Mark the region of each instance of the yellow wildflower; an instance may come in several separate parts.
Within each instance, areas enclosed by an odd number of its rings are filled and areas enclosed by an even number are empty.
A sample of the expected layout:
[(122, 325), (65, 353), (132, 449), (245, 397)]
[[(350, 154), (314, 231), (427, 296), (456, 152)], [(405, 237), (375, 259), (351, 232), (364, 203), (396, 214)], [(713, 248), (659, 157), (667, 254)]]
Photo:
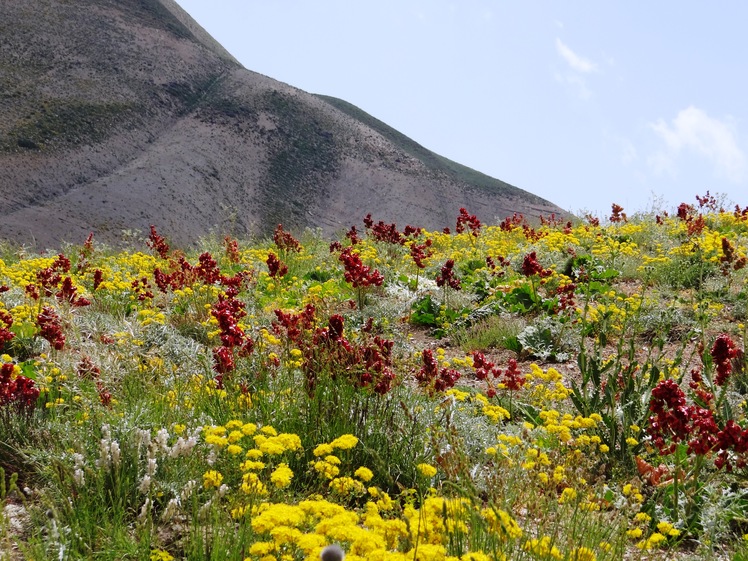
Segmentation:
[(435, 476), (437, 472), (437, 469), (429, 464), (421, 463), (417, 465), (418, 471), (424, 476), (430, 478)]

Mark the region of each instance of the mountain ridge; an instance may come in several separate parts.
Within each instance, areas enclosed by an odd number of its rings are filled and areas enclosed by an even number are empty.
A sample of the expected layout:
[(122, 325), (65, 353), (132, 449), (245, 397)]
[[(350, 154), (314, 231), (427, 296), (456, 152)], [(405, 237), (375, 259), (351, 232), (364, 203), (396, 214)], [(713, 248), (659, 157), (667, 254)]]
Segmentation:
[(438, 229), (452, 224), (460, 206), (489, 221), (517, 212), (530, 216), (565, 212), (548, 201), (438, 155), (348, 102), (328, 96), (314, 95), (244, 68), (172, 0), (69, 0), (64, 3), (47, 0), (7, 0), (0, 5), (0, 139), (0, 195), (4, 208), (0, 239), (45, 248), (82, 240), (90, 233), (113, 244), (128, 230), (146, 231), (153, 223), (176, 244), (189, 245), (208, 233), (250, 236), (269, 234), (278, 222), (295, 229), (310, 227), (329, 235), (359, 222), (368, 213), (386, 221)]

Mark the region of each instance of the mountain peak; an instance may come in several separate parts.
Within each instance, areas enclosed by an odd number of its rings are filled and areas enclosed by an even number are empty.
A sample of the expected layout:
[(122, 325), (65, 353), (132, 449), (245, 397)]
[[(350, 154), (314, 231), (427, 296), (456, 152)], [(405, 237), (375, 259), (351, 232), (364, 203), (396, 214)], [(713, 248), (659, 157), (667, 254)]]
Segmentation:
[(65, 241), (80, 241), (93, 231), (99, 239), (116, 242), (124, 230), (147, 230), (152, 223), (177, 244), (189, 245), (210, 232), (239, 236), (268, 235), (279, 221), (295, 229), (311, 227), (330, 233), (360, 222), (367, 213), (389, 221), (439, 229), (452, 224), (460, 206), (489, 221), (517, 212), (530, 216), (564, 212), (546, 200), (434, 154), (397, 131), (345, 101), (307, 93), (244, 68), (172, 0), (6, 0), (0, 4), (0, 93), (0, 197), (7, 202), (0, 237), (19, 243), (50, 247)]

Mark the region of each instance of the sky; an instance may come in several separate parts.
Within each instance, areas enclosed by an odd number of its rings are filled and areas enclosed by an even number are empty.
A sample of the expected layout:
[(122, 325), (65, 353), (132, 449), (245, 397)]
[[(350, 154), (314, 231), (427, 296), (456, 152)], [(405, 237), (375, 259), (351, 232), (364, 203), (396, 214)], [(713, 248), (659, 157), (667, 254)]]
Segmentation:
[(748, 2), (730, 0), (714, 3), (691, 0), (647, 2), (610, 1), (398, 0), (177, 0), (181, 6), (247, 68), (309, 92), (342, 98), (441, 155), (540, 196), (573, 213), (609, 216), (613, 202), (622, 206), (628, 214), (674, 209), (682, 202), (693, 204), (708, 191), (724, 201), (726, 208), (748, 205), (748, 37)]

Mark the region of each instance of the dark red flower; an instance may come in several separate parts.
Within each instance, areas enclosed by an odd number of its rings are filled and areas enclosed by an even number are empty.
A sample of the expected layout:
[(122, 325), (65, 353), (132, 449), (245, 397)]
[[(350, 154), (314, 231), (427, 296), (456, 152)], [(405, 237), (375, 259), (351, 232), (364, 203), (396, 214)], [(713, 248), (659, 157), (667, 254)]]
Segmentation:
[(3, 345), (11, 340), (15, 337), (14, 333), (10, 331), (10, 328), (13, 324), (13, 318), (10, 312), (4, 310), (0, 310), (0, 349), (2, 349)]
[(89, 300), (77, 294), (77, 289), (73, 284), (71, 277), (66, 276), (62, 282), (62, 285), (59, 291), (55, 295), (58, 301), (64, 301), (76, 307), (86, 306), (90, 304)]
[(351, 245), (355, 245), (360, 242), (360, 238), (358, 234), (358, 232), (355, 225), (353, 225), (346, 234), (346, 237), (350, 240), (351, 244)]
[(727, 334), (721, 334), (716, 339), (710, 352), (716, 368), (717, 374), (714, 382), (719, 386), (724, 385), (727, 381), (732, 370), (732, 359), (738, 356), (739, 350)]
[(204, 284), (209, 285), (217, 283), (221, 278), (221, 272), (216, 261), (209, 252), (205, 252), (199, 256), (199, 263), (193, 270), (197, 277), (202, 280)]
[(461, 290), (461, 282), (459, 278), (454, 275), (454, 267), (455, 263), (453, 259), (448, 259), (442, 267), (440, 273), (436, 278), (436, 284), (440, 287), (448, 286), (455, 290)]
[(622, 212), (624, 209), (623, 207), (613, 202), (612, 207), (612, 213), (609, 218), (610, 222), (627, 222), (627, 218), (626, 214)]
[(384, 281), (383, 275), (377, 270), (364, 265), (359, 255), (353, 252), (351, 247), (346, 247), (341, 253), (339, 259), (343, 264), (345, 270), (344, 275), (346, 282), (350, 283), (354, 288), (373, 286), (381, 286)]
[(151, 225), (149, 238), (147, 244), (150, 248), (157, 252), (159, 256), (163, 259), (167, 259), (170, 249), (170, 248), (165, 239), (165, 238), (159, 235), (154, 225)]
[(433, 355), (433, 351), (429, 349), (425, 349), (422, 353), (422, 366), (415, 374), (416, 379), (422, 387), (426, 387), (430, 393), (436, 392), (442, 392), (449, 388), (452, 388), (459, 379), (461, 375), (458, 371), (444, 367), (440, 368), (437, 360)]
[(61, 350), (64, 348), (65, 340), (59, 316), (51, 307), (45, 306), (37, 316), (37, 324), (40, 329), (40, 335), (49, 342), (54, 349)]
[(269, 275), (273, 278), (282, 277), (286, 275), (288, 271), (288, 267), (273, 253), (271, 251), (268, 255), (266, 262), (269, 271)]
[(15, 366), (11, 363), (4, 363), (0, 368), (0, 406), (14, 405), (20, 409), (30, 410), (34, 408), (40, 393), (33, 380), (21, 375), (15, 375)]
[(482, 225), (479, 219), (474, 215), (469, 214), (465, 208), (460, 208), (456, 224), (456, 232), (461, 233), (465, 231), (465, 225), (469, 228), (473, 236), (478, 236)]
[(96, 291), (103, 281), (103, 272), (101, 269), (97, 269), (94, 271), (93, 284), (93, 290)]
[(280, 251), (285, 253), (292, 252), (300, 252), (302, 248), (300, 242), (288, 232), (284, 231), (282, 224), (278, 224), (273, 236), (274, 242)]
[(525, 384), (526, 380), (522, 375), (518, 367), (516, 359), (509, 359), (508, 367), (503, 374), (503, 382), (509, 390), (515, 391), (520, 389)]
[(224, 248), (225, 254), (229, 261), (235, 264), (241, 262), (241, 254), (239, 250), (238, 241), (234, 239), (229, 236), (224, 236)]
[(213, 349), (214, 366), (213, 366), (214, 370), (220, 374), (224, 374), (233, 371), (235, 367), (234, 358), (232, 349), (225, 346), (221, 346)]
[(421, 269), (426, 267), (424, 260), (430, 257), (434, 253), (430, 248), (433, 243), (431, 239), (427, 239), (423, 244), (419, 244), (414, 241), (410, 246), (410, 255), (416, 266)]
[(534, 275), (537, 275), (541, 277), (551, 276), (552, 272), (550, 269), (544, 269), (541, 264), (537, 260), (537, 256), (535, 251), (534, 251), (524, 256), (521, 271), (524, 276), (530, 277)]

